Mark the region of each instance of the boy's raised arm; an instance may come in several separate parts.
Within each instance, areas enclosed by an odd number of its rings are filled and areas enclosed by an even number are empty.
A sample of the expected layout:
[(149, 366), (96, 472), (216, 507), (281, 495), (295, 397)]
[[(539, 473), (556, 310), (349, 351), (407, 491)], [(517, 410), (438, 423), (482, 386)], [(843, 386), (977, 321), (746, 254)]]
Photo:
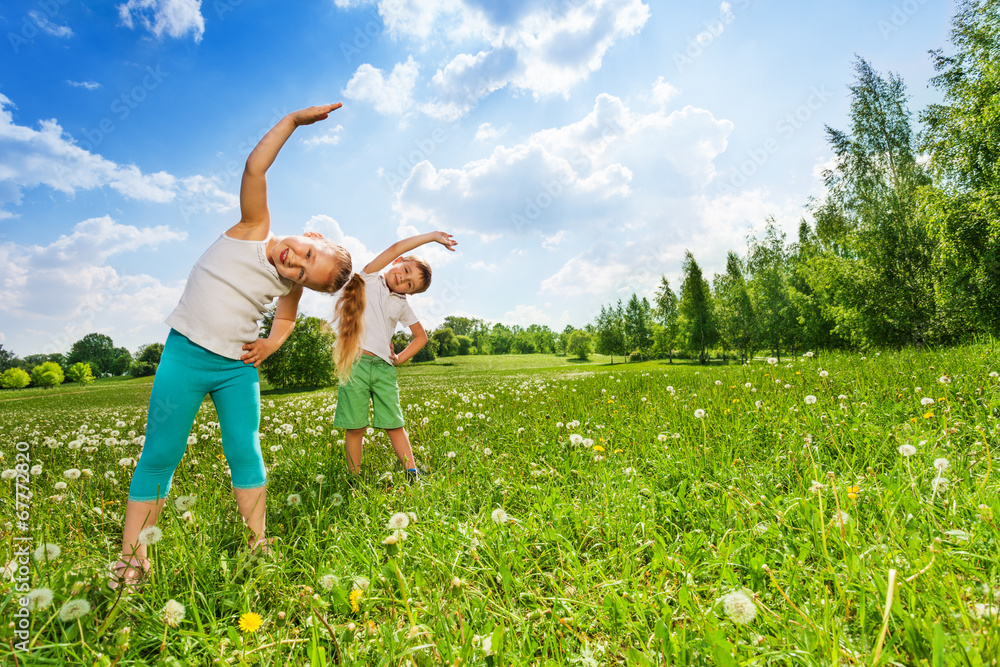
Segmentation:
[(365, 266), (363, 272), (370, 274), (375, 273), (384, 268), (397, 258), (408, 252), (429, 242), (438, 242), (453, 252), (457, 243), (450, 234), (442, 231), (436, 231), (403, 239), (394, 243)]
[(269, 225), (265, 174), (274, 161), (284, 144), (298, 126), (311, 124), (327, 118), (330, 112), (340, 107), (341, 103), (311, 107), (291, 113), (283, 118), (260, 140), (247, 159), (242, 178), (240, 194), (241, 219), (238, 225), (246, 230), (262, 225)]

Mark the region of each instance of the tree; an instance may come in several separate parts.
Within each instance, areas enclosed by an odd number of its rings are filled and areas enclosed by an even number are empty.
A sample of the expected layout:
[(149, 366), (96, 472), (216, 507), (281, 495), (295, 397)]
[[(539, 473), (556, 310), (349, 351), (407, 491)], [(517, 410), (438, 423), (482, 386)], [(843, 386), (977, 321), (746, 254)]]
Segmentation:
[(749, 237), (748, 259), (746, 265), (751, 279), (748, 287), (755, 326), (755, 341), (779, 358), (784, 349), (791, 346), (797, 325), (796, 315), (787, 284), (788, 264), (784, 233), (779, 230), (773, 220), (769, 219), (762, 239)]
[(744, 275), (743, 264), (739, 257), (731, 250), (727, 255), (727, 268), (726, 273), (715, 278), (716, 311), (720, 336), (725, 343), (739, 351), (741, 358), (744, 362), (752, 356), (757, 332), (757, 323)]
[(13, 367), (5, 370), (0, 376), (0, 385), (5, 389), (26, 387), (31, 381), (30, 375), (22, 369), (17, 367)]
[(716, 341), (716, 328), (713, 316), (710, 290), (699, 266), (690, 251), (686, 251), (682, 268), (684, 279), (682, 284), (678, 310), (683, 317), (684, 333), (689, 349), (698, 353), (700, 363), (707, 363), (707, 349)]
[(89, 364), (81, 362), (77, 362), (66, 371), (66, 378), (70, 381), (83, 385), (87, 385), (93, 383), (95, 379), (90, 368)]
[(817, 239), (830, 250), (816, 257), (812, 274), (816, 287), (828, 286), (832, 316), (840, 330), (862, 345), (899, 346), (923, 342), (931, 332), (936, 320), (932, 264), (932, 241), (918, 217), (918, 191), (931, 182), (925, 168), (917, 161), (917, 148), (909, 117), (905, 85), (897, 75), (881, 76), (861, 57), (855, 62), (856, 81), (851, 87), (850, 134), (827, 127), (828, 138), (836, 157), (836, 166), (824, 173), (828, 194), (824, 202), (815, 209)]
[(581, 360), (587, 360), (591, 351), (591, 335), (585, 331), (577, 330), (571, 334), (567, 345), (568, 353)]
[(31, 376), (32, 383), (36, 386), (43, 387), (52, 387), (60, 385), (64, 380), (65, 376), (63, 371), (59, 364), (49, 361), (36, 366), (32, 371)]
[(614, 365), (614, 355), (625, 356), (627, 347), (624, 329), (624, 318), (620, 299), (617, 306), (602, 306), (601, 311), (597, 319), (596, 334), (596, 351), (601, 354), (610, 356), (612, 365)]
[[(99, 376), (114, 374), (112, 370), (113, 366), (117, 370), (122, 349), (115, 347), (112, 339), (108, 335), (97, 333), (91, 333), (74, 343), (67, 357), (67, 363), (71, 365), (78, 362), (82, 362), (90, 364), (93, 371)], [(124, 373), (124, 368), (120, 373)]]
[(514, 337), (511, 329), (500, 323), (496, 323), (492, 329), (489, 338), (489, 343), (491, 354), (506, 354), (511, 351)]
[(457, 354), (463, 356), (468, 355), (472, 352), (473, 346), (473, 339), (466, 335), (456, 335), (455, 339), (458, 345), (458, 350)]
[(554, 347), (556, 353), (561, 355), (566, 354), (566, 349), (568, 344), (569, 336), (576, 330), (573, 326), (568, 324), (560, 334), (556, 338)]
[(4, 349), (2, 344), (0, 344), (0, 373), (2, 373), (9, 369), (17, 366), (18, 358), (13, 352)]
[(644, 298), (640, 301), (635, 293), (627, 303), (624, 314), (623, 325), (627, 351), (631, 353), (636, 351), (643, 355), (652, 347), (652, 337), (650, 328), (651, 310), (648, 300)]
[(664, 330), (660, 335), (658, 347), (665, 350), (668, 360), (672, 364), (672, 354), (679, 333), (678, 320), (678, 298), (672, 290), (666, 276), (661, 276), (661, 283), (655, 296), (655, 313), (659, 318)]
[(412, 362), (418, 362), (435, 361), (437, 354), (437, 342), (433, 337), (429, 337), (427, 342), (411, 359)]
[[(296, 319), (295, 327), (283, 345), (260, 364), (259, 369), (271, 385), (281, 388), (294, 387), (319, 387), (333, 385), (336, 381), (336, 370), (333, 358), (333, 347), (335, 336), (328, 323), (319, 318), (306, 316), (299, 314)], [(275, 311), (272, 307), (265, 316), (261, 334), (262, 338), (269, 335), (273, 321)]]
[(135, 356), (135, 361), (153, 364), (154, 366), (159, 364), (164, 347), (164, 343), (152, 343), (143, 346), (138, 349)]
[(932, 52), (933, 66), (939, 74), (930, 81), (943, 95), (943, 104), (931, 104), (920, 117), (926, 127), (920, 141), (922, 150), (930, 154), (930, 163), (937, 180), (936, 186), (921, 191), (929, 231), (937, 240), (934, 262), (938, 278), (936, 291), (939, 309), (945, 310), (943, 317), (953, 321), (951, 328), (968, 334), (977, 331), (994, 333), (1000, 329), (1000, 215), (1000, 94), (1000, 4), (995, 0), (962, 0), (952, 23), (951, 41), (956, 53), (950, 57), (939, 50)]
[(512, 350), (518, 354), (532, 354), (538, 352), (534, 339), (529, 332), (525, 330), (521, 330), (514, 334), (511, 346)]
[(442, 327), (434, 331), (431, 336), (435, 340), (437, 355), (442, 357), (453, 356), (457, 355), (459, 350), (459, 344), (452, 329), (448, 327)]

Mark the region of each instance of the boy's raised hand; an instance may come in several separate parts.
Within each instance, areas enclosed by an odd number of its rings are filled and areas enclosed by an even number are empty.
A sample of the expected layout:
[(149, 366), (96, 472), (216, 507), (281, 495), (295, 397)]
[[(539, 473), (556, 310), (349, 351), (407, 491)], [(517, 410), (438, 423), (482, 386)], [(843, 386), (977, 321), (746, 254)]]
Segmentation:
[(448, 250), (455, 251), (454, 246), (458, 243), (451, 235), (442, 231), (437, 231), (432, 233), (433, 235), (433, 241), (437, 242), (445, 246)]
[(340, 108), (343, 104), (339, 103), (311, 107), (294, 112), (290, 114), (297, 126), (309, 125), (327, 118), (330, 112)]

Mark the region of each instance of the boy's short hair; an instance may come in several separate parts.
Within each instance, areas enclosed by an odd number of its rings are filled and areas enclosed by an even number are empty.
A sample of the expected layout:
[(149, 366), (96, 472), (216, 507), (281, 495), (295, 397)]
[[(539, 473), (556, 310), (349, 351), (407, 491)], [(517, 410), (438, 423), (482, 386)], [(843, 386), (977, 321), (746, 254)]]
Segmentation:
[(422, 283), (420, 288), (413, 293), (423, 293), (429, 288), (432, 278), (432, 271), (430, 265), (422, 258), (416, 255), (408, 255), (400, 258), (402, 262), (411, 262), (416, 266), (417, 270), (422, 278)]

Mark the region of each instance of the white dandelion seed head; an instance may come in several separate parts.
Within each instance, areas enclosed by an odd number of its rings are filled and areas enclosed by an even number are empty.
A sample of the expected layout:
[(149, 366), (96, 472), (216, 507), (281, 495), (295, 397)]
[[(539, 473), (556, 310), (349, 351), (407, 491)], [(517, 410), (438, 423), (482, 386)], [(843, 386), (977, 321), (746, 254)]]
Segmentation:
[(942, 375), (942, 376), (938, 378), (939, 383), (946, 384), (950, 384), (951, 382), (951, 378), (947, 375)]
[(317, 474), (315, 478), (315, 482), (318, 484), (323, 484), (325, 481), (325, 475), (321, 474)]
[(343, 504), (343, 496), (339, 493), (334, 493), (331, 497), (331, 502), (333, 506), (337, 507)]
[(574, 433), (569, 435), (570, 442), (574, 445), (578, 445), (582, 444), (583, 440), (583, 436), (579, 434)]
[(744, 591), (735, 591), (722, 598), (723, 609), (727, 617), (733, 622), (739, 625), (744, 625), (752, 622), (755, 618), (757, 613), (757, 609), (752, 599)]
[(406, 513), (409, 518), (411, 524), (415, 524), (419, 522), (418, 521), (416, 513), (411, 511)]
[(933, 467), (941, 473), (945, 472), (949, 467), (949, 461), (945, 458), (936, 458), (933, 463)]
[(942, 477), (936, 477), (931, 484), (933, 493), (944, 493), (948, 490), (950, 483), (949, 479)]
[(66, 482), (62, 481), (59, 481), (54, 484), (54, 489), (57, 490), (65, 490), (68, 486)]
[(7, 469), (0, 473), (0, 479), (5, 480), (5, 481), (14, 479), (17, 475), (16, 470), (12, 469)]
[(770, 365), (775, 365), (778, 363), (778, 359), (774, 357), (768, 357), (766, 361)]
[(483, 456), (488, 457), (492, 455), (492, 450), (487, 447), (482, 450)]
[(197, 436), (193, 435), (189, 435), (187, 439), (187, 445), (195, 445), (197, 442)]
[(1000, 375), (998, 372), (994, 371), (989, 373), (989, 377), (994, 378), (994, 379), (999, 377)]
[(162, 610), (162, 619), (165, 624), (170, 627), (176, 628), (184, 618), (186, 613), (185, 605), (173, 599), (169, 599), (166, 603)]
[(452, 451), (448, 451), (450, 452), (447, 452), (446, 457), (449, 459), (454, 459), (456, 456), (456, 452)]
[(812, 395), (807, 395), (804, 399), (805, 403), (809, 405), (815, 404), (817, 400), (816, 396)]
[(923, 406), (932, 405), (936, 402), (933, 398), (929, 397), (925, 397), (921, 398), (920, 403)]
[(390, 530), (397, 530), (402, 529), (408, 526), (410, 522), (409, 516), (405, 513), (401, 512), (397, 512), (392, 515), (387, 523), (386, 528)]
[(43, 562), (56, 560), (61, 555), (61, 549), (58, 545), (51, 543), (45, 543), (36, 548), (33, 554), (36, 561)]
[(905, 457), (909, 457), (915, 454), (917, 450), (913, 445), (909, 444), (904, 444), (899, 447), (898, 450), (901, 455)]
[(458, 588), (462, 587), (463, 583), (461, 579), (456, 576), (452, 578), (451, 583), (451, 587), (454, 588)]
[(183, 511), (191, 509), (196, 503), (197, 499), (197, 495), (186, 495), (182, 496), (178, 496), (174, 502), (176, 510)]
[(149, 526), (140, 531), (138, 538), (140, 544), (144, 546), (150, 546), (156, 544), (162, 539), (162, 530), (155, 526)]
[(845, 512), (841, 510), (837, 510), (833, 515), (831, 519), (831, 525), (840, 528), (846, 527), (848, 525), (852, 522), (852, 518)]
[(189, 522), (193, 521), (194, 516), (193, 515), (191, 511), (186, 511), (181, 514), (181, 517), (180, 517), (182, 521)]
[(28, 610), (35, 611), (46, 608), (52, 603), (54, 595), (51, 589), (42, 587), (29, 591), (26, 596), (28, 600)]
[(91, 607), (88, 601), (84, 599), (71, 599), (62, 606), (59, 612), (60, 619), (65, 622), (72, 622), (90, 613)]
[(694, 410), (694, 414), (695, 418), (703, 418), (706, 414), (704, 409), (698, 409)]
[(667, 434), (662, 433), (657, 435), (657, 440), (662, 443), (666, 441), (668, 438)]
[(820, 377), (826, 378), (829, 374), (828, 371), (824, 370), (821, 370), (819, 373)]
[(825, 485), (820, 482), (816, 480), (812, 480), (812, 483), (809, 489), (810, 492), (817, 493), (824, 489)]
[(67, 479), (74, 480), (78, 479), (81, 475), (81, 471), (76, 468), (72, 468), (63, 472), (63, 476)]
[(368, 578), (361, 576), (355, 576), (352, 581), (352, 588), (357, 589), (362, 591), (366, 591), (370, 585), (370, 581)]
[(814, 356), (814, 352), (812, 351), (808, 351), (804, 353), (804, 355), (805, 357), (810, 358)]
[(332, 574), (327, 574), (320, 577), (319, 581), (319, 585), (322, 590), (326, 591), (330, 591), (336, 584), (337, 578)]
[(492, 521), (497, 524), (501, 524), (508, 523), (510, 519), (509, 515), (501, 508), (497, 508), (492, 511), (491, 516)]
[(300, 505), (302, 501), (300, 494), (293, 493), (288, 496), (286, 500), (287, 505), (291, 506), (295, 506)]

